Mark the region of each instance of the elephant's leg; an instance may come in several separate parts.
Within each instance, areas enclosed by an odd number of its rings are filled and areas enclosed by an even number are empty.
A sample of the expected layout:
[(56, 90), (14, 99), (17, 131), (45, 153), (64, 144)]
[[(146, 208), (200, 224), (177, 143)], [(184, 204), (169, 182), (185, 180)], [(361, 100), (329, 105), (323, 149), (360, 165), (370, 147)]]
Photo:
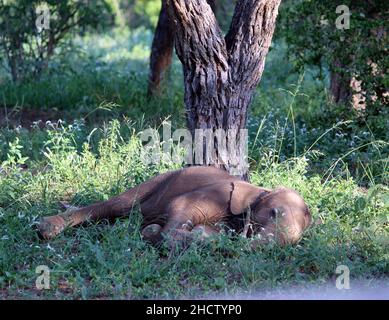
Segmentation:
[(195, 234), (201, 240), (205, 240), (213, 237), (214, 236), (215, 236), (221, 232), (221, 230), (219, 227), (207, 225), (198, 225), (194, 227), (191, 232)]
[(188, 237), (190, 232), (193, 227), (190, 221), (188, 221), (182, 225), (174, 228), (169, 229), (169, 232), (164, 232), (164, 229), (162, 225), (154, 223), (155, 224), (150, 224), (146, 226), (141, 230), (142, 238), (146, 241), (156, 246), (160, 246), (167, 238), (176, 238), (173, 242), (180, 242), (179, 239), (183, 238), (186, 233)]
[(96, 221), (104, 219), (114, 220), (121, 217), (127, 216), (133, 208), (135, 204), (135, 198), (127, 192), (103, 202), (96, 203), (86, 207), (74, 209), (74, 208), (68, 210), (60, 214), (52, 216), (44, 217), (41, 220), (38, 225), (38, 234), (44, 239), (50, 239), (61, 233), (66, 228), (75, 226), (83, 223), (87, 221)]
[(200, 241), (200, 242), (209, 240), (213, 239), (211, 238), (220, 232), (220, 231), (217, 227), (208, 225), (196, 225), (192, 230), (188, 230), (183, 228), (179, 228), (171, 229), (167, 231), (161, 233), (164, 239), (167, 243), (168, 248), (172, 251), (176, 250), (180, 251), (184, 250), (190, 246), (190, 244), (196, 241)]
[(178, 248), (182, 249), (187, 247), (191, 243), (196, 240), (205, 241), (220, 233), (220, 228), (215, 226), (203, 225), (197, 225), (193, 227), (192, 223), (189, 219), (188, 221), (178, 228), (171, 229), (167, 232), (163, 233), (163, 227), (158, 224), (150, 224), (143, 228), (141, 232), (143, 239), (153, 245), (158, 246), (162, 244), (166, 239), (169, 248), (171, 249)]
[(158, 243), (167, 240), (169, 249), (177, 247), (182, 249), (186, 247), (195, 240), (204, 240), (219, 232), (221, 230), (214, 225), (223, 218), (223, 208), (217, 200), (210, 196), (205, 192), (199, 190), (182, 195), (177, 197), (172, 200), (168, 207), (168, 219), (166, 223), (162, 228)]
[[(152, 194), (156, 192), (160, 186), (165, 186), (177, 176), (178, 171), (172, 171), (157, 176), (121, 194), (106, 201), (101, 202), (82, 208), (74, 210), (69, 210), (61, 214), (43, 218), (38, 226), (38, 231), (41, 237), (48, 239), (52, 238), (60, 233), (67, 227), (72, 227), (87, 221), (87, 220), (94, 221), (105, 219), (113, 220), (120, 217), (127, 216), (133, 208), (135, 204), (142, 202)], [(143, 209), (142, 214), (147, 214)]]
[(182, 225), (186, 224), (189, 221), (192, 227), (199, 225), (213, 225), (221, 221), (226, 217), (226, 213), (228, 206), (227, 202), (211, 193), (212, 190), (204, 188), (175, 197), (167, 206), (168, 218), (167, 222), (163, 229), (163, 232), (167, 232), (171, 229), (180, 229)]

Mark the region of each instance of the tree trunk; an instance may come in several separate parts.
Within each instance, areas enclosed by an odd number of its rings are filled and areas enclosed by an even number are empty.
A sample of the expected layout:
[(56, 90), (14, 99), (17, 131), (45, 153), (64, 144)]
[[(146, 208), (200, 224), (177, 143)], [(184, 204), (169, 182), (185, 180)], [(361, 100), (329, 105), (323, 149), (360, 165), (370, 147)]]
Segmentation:
[(149, 96), (161, 94), (161, 82), (172, 61), (172, 57), (174, 41), (174, 32), (167, 13), (165, 0), (163, 0), (158, 22), (153, 41), (150, 59), (150, 68), (148, 90)]
[[(349, 104), (354, 110), (361, 111), (366, 111), (368, 104), (368, 100), (376, 102), (379, 98), (381, 104), (383, 105), (387, 104), (387, 98), (389, 95), (388, 90), (379, 85), (379, 81), (374, 82), (376, 85), (374, 89), (368, 92), (363, 89), (363, 82), (357, 78), (355, 74), (349, 74), (350, 65), (356, 62), (353, 61), (354, 57), (350, 57), (348, 62), (341, 61), (336, 59), (333, 66), (335, 70), (331, 72), (330, 83), (330, 90), (332, 101), (338, 104)], [(371, 34), (375, 37), (377, 42), (381, 41), (386, 35), (386, 29), (382, 26), (370, 30)], [(370, 58), (365, 62), (370, 68), (371, 75), (375, 77), (383, 76), (378, 71), (378, 66)], [(373, 17), (378, 20), (382, 18), (378, 15), (374, 14)]]
[[(199, 158), (195, 158), (195, 164), (212, 165), (226, 169), (227, 171), (244, 179), (248, 179), (247, 148), (247, 137), (246, 124), (248, 107), (251, 101), (254, 91), (260, 80), (264, 69), (265, 59), (269, 49), (274, 31), (276, 18), (281, 0), (239, 0), (236, 6), (229, 32), (224, 38), (212, 10), (205, 0), (167, 0), (167, 6), (170, 17), (175, 26), (175, 40), (177, 54), (183, 65), (185, 88), (185, 102), (187, 117), (187, 124), (195, 140), (200, 136), (195, 147), (197, 152), (202, 150), (203, 158), (199, 163)], [(200, 129), (205, 130), (205, 135), (213, 133), (211, 149), (213, 154), (206, 153), (209, 147), (205, 138), (201, 139), (201, 133)]]
[[(170, 22), (166, 7), (166, 0), (162, 0), (162, 5), (157, 26), (154, 35), (150, 59), (150, 66), (148, 90), (148, 96), (157, 96), (161, 94), (162, 88), (162, 82), (171, 64), (174, 44), (174, 31), (172, 23)], [(208, 3), (214, 12), (216, 12), (217, 4), (217, 0), (207, 0)]]
[[(332, 98), (333, 102), (337, 104), (344, 104), (349, 103), (351, 95), (350, 81), (350, 77), (345, 78), (344, 74), (343, 77), (339, 72), (333, 71), (332, 71), (330, 75), (330, 91)], [(334, 63), (335, 68), (337, 69), (341, 69), (342, 65), (338, 59)]]

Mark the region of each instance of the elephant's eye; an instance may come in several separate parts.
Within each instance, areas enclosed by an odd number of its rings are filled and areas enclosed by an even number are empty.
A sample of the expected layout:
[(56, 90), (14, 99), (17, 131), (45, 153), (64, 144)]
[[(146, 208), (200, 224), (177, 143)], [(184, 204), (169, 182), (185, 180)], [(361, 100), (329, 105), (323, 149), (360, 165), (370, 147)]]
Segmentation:
[(270, 218), (274, 219), (283, 217), (284, 215), (285, 217), (285, 212), (283, 208), (277, 207), (279, 208), (272, 208), (270, 212)]
[(277, 208), (273, 208), (272, 210), (271, 208), (270, 217), (274, 219), (278, 216), (279, 216), (280, 212), (281, 211)]

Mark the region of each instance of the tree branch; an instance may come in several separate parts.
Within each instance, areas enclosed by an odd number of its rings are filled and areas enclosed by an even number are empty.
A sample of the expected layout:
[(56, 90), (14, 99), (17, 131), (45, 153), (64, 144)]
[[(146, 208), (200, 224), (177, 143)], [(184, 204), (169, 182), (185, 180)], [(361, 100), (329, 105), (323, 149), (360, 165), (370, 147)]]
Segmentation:
[(164, 73), (171, 64), (174, 44), (174, 29), (169, 18), (166, 6), (166, 1), (163, 0), (157, 26), (155, 31), (150, 58), (150, 68), (148, 90), (148, 95), (151, 96), (160, 94), (161, 87), (161, 83), (165, 74)]
[(185, 90), (185, 106), (190, 106), (191, 110), (187, 110), (188, 115), (200, 115), (201, 119), (197, 119), (188, 117), (188, 125), (190, 129), (210, 127), (207, 120), (212, 114), (217, 118), (221, 120), (221, 116), (222, 110), (216, 110), (215, 106), (220, 106), (220, 93), (224, 91), (224, 87), (228, 80), (228, 68), (226, 44), (219, 26), (216, 20), (215, 16), (206, 0), (167, 0), (167, 6), (170, 17), (175, 26), (175, 36), (176, 51), (179, 58), (183, 65), (184, 70), (185, 84), (187, 90)]
[(231, 70), (232, 84), (241, 88), (245, 88), (245, 91), (254, 89), (260, 81), (264, 69), (265, 59), (269, 49), (275, 28), (275, 22), (281, 0), (238, 0), (234, 13), (230, 29), (226, 37), (226, 42), (229, 60), (228, 60)]

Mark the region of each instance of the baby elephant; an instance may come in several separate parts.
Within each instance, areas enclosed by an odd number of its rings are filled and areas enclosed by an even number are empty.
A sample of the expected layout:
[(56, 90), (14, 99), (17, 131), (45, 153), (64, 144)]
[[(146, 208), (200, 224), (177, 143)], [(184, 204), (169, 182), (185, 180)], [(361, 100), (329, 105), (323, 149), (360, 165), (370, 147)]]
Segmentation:
[(96, 221), (102, 219), (112, 220), (130, 214), (135, 205), (139, 205), (143, 216), (142, 233), (144, 239), (155, 245), (160, 245), (165, 238), (177, 243), (183, 242), (187, 243), (196, 237), (205, 238), (227, 229), (232, 230), (250, 237), (254, 236), (258, 237), (257, 243), (266, 242), (272, 239), (281, 244), (296, 243), (301, 237), (303, 232), (312, 222), (311, 215), (307, 206), (301, 196), (295, 190), (284, 188), (278, 188), (274, 190), (265, 189), (240, 180), (224, 171), (213, 167), (191, 167), (169, 172), (157, 176), (109, 200), (78, 209), (70, 209), (61, 214), (43, 218), (38, 226), (39, 234), (45, 239), (50, 239), (62, 232), (65, 228), (78, 225), (86, 221)]

